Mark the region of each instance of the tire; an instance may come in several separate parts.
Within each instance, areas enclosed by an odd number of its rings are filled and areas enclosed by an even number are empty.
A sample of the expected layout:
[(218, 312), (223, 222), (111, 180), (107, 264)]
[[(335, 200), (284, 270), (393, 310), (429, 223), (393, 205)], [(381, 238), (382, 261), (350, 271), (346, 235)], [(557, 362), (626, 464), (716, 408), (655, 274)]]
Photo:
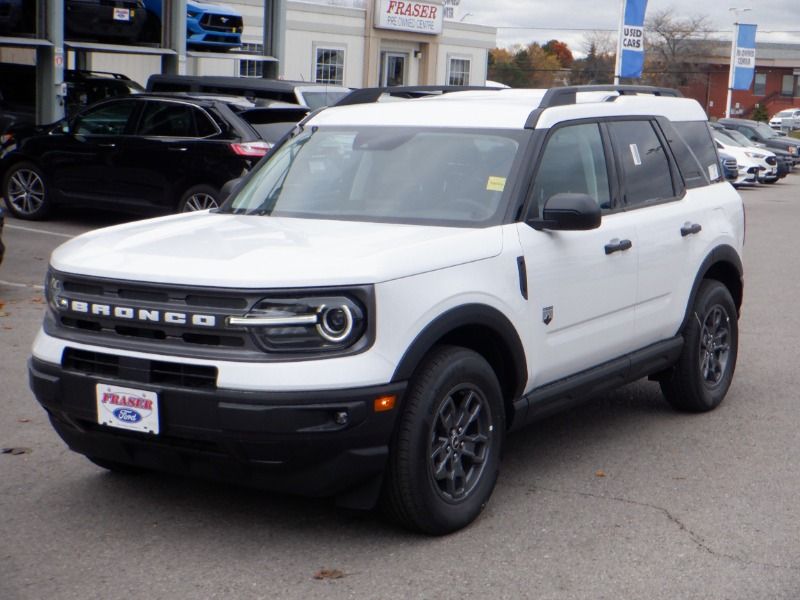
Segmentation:
[(115, 461), (89, 456), (85, 457), (91, 462), (96, 465), (117, 474), (132, 475), (139, 474), (145, 471), (142, 468)]
[(178, 205), (178, 212), (191, 212), (219, 207), (222, 203), (219, 191), (209, 185), (196, 185), (187, 190), (182, 197)]
[(682, 353), (670, 376), (661, 381), (662, 392), (672, 407), (678, 410), (690, 412), (705, 412), (716, 408), (723, 400), (732, 381), (738, 352), (738, 317), (736, 307), (729, 291), (721, 282), (714, 280), (704, 280), (699, 287), (690, 318), (684, 329), (684, 345)]
[(18, 218), (28, 220), (41, 220), (46, 218), (51, 210), (51, 203), (44, 176), (41, 170), (35, 164), (28, 162), (21, 162), (12, 166), (7, 172), (3, 181), (3, 194), (8, 211)]
[(412, 379), (404, 403), (404, 409), (393, 440), (383, 491), (382, 504), (389, 516), (406, 528), (433, 535), (447, 534), (467, 526), (478, 516), (488, 502), (498, 477), (500, 457), (505, 430), (505, 417), (500, 386), (494, 372), (485, 359), (473, 351), (454, 346), (440, 346), (430, 353)]

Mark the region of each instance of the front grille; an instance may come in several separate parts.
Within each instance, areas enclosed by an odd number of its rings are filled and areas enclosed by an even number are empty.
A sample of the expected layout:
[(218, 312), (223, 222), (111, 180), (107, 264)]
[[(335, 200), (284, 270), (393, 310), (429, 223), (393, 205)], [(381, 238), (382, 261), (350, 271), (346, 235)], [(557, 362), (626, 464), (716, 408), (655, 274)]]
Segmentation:
[[(257, 360), (264, 358), (264, 353), (256, 345), (247, 330), (226, 327), (227, 316), (243, 316), (263, 295), (259, 292), (222, 291), (215, 289), (186, 288), (178, 286), (144, 284), (120, 281), (91, 279), (68, 275), (62, 281), (60, 297), (69, 302), (69, 307), (55, 312), (55, 334), (79, 341), (152, 352), (155, 343), (159, 352), (214, 358)], [(78, 303), (84, 311), (74, 310), (74, 303)]]
[(243, 25), (243, 19), (239, 16), (234, 16), (206, 14), (201, 18), (200, 23), (204, 29), (211, 31), (230, 33), (238, 33), (242, 31)]
[(147, 384), (207, 389), (216, 388), (217, 372), (216, 367), (167, 362), (118, 356), (104, 353), (67, 348), (64, 352), (61, 366), (66, 370), (94, 376), (107, 377)]

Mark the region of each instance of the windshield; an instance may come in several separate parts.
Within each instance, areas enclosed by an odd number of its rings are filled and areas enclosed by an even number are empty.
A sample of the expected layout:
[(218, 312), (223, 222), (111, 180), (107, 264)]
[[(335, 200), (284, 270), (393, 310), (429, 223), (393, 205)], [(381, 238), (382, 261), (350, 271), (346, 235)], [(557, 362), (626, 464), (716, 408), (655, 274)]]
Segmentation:
[(726, 146), (747, 147), (752, 145), (752, 142), (750, 142), (745, 139), (746, 143), (743, 143), (739, 140), (735, 139), (731, 136), (728, 135), (729, 131), (724, 131), (717, 129), (713, 129), (713, 135), (715, 140)]
[(327, 106), (331, 106), (349, 94), (349, 90), (342, 91), (326, 90), (322, 89), (319, 91), (304, 91), (301, 93), (303, 100), (308, 107), (313, 110)]
[(788, 117), (792, 117), (794, 112), (795, 111), (789, 110), (784, 110), (779, 112), (772, 118), (778, 117), (783, 118)]
[(733, 140), (735, 144), (744, 147), (749, 147), (753, 146), (753, 142), (748, 139), (748, 138), (738, 131), (725, 129), (726, 130), (717, 130), (729, 138)]
[(770, 127), (764, 123), (757, 123), (755, 127), (756, 130), (762, 137), (766, 138), (781, 137)]
[(311, 218), (460, 226), (483, 226), (499, 222), (504, 214), (501, 201), (511, 167), (525, 132), (516, 131), (472, 130), (434, 128), (380, 127), (308, 128), (282, 146), (254, 172), (225, 209), (236, 213)]

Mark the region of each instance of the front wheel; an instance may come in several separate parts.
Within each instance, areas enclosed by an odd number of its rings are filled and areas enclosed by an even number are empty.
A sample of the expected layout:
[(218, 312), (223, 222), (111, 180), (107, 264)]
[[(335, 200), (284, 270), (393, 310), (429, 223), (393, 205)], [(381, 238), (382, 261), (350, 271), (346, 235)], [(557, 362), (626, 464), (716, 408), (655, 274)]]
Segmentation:
[(7, 172), (3, 182), (3, 193), (6, 205), (10, 212), (17, 218), (29, 220), (40, 220), (47, 217), (51, 208), (51, 204), (44, 175), (37, 165), (29, 162), (21, 162), (12, 166)]
[(443, 535), (465, 527), (478, 516), (489, 500), (498, 476), (501, 449), (505, 431), (505, 417), (500, 386), (493, 370), (483, 357), (467, 348), (443, 346), (434, 350), (426, 359), (411, 382), (404, 404), (404, 409), (392, 446), (382, 501), (390, 516), (407, 528), (434, 535)]
[(730, 292), (721, 282), (714, 280), (704, 280), (699, 287), (691, 314), (684, 330), (684, 347), (680, 358), (669, 377), (661, 380), (661, 389), (668, 402), (676, 409), (691, 412), (704, 412), (716, 408), (724, 398), (732, 381), (738, 352), (738, 317), (736, 307)]

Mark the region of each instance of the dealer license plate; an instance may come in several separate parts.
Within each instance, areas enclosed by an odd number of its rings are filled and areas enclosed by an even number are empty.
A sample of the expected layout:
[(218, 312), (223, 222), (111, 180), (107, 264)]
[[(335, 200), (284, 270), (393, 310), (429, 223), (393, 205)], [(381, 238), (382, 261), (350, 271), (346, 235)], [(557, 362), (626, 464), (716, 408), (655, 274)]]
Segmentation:
[(155, 392), (99, 383), (96, 386), (97, 419), (99, 424), (127, 430), (155, 434), (159, 434), (158, 396)]
[(118, 8), (113, 8), (113, 20), (118, 21), (130, 21), (131, 16), (130, 9)]

